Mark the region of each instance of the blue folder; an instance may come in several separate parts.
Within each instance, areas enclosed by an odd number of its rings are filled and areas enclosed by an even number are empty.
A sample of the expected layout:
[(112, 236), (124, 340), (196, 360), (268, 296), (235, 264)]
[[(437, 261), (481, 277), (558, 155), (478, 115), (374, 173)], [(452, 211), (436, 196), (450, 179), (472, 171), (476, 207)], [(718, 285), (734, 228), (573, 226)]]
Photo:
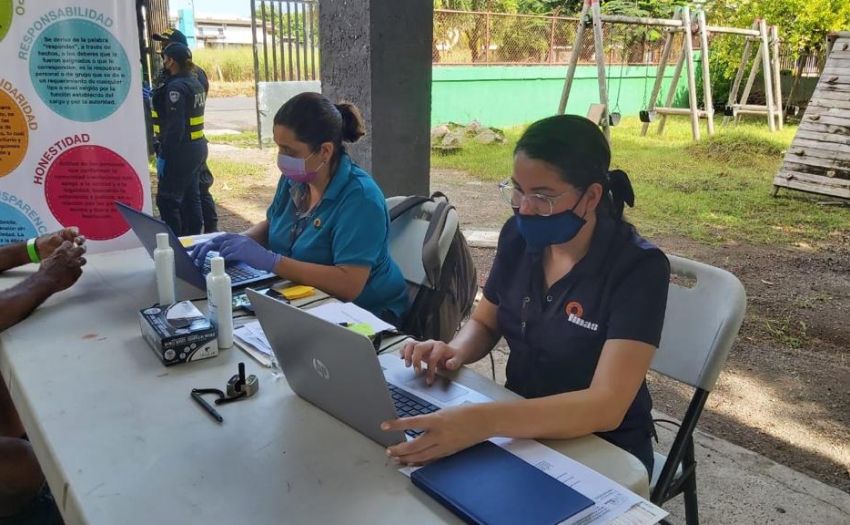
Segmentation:
[(494, 525), (555, 525), (584, 511), (594, 505), (593, 501), (488, 440), (475, 446), (430, 464), (413, 472), (411, 476), (413, 483), (469, 524)]

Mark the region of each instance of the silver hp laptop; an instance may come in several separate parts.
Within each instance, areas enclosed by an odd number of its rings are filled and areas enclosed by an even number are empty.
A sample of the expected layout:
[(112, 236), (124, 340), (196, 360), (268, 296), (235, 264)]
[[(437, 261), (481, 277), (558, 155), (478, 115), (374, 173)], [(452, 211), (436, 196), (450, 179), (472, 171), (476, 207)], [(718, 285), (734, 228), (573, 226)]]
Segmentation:
[[(117, 208), (152, 258), (153, 252), (156, 247), (156, 234), (161, 233), (168, 233), (170, 245), (174, 252), (176, 276), (202, 290), (206, 289), (206, 276), (210, 271), (210, 260), (218, 252), (209, 252), (203, 266), (197, 266), (170, 227), (164, 222), (120, 202), (115, 201)], [(244, 263), (228, 264), (224, 271), (231, 277), (232, 288), (237, 289), (250, 285), (277, 279), (278, 275), (255, 269)]]
[[(441, 380), (429, 387), (425, 386), (424, 376), (416, 376), (412, 369), (407, 369), (397, 355), (377, 356), (371, 340), (346, 328), (329, 322), (248, 288), (247, 295), (289, 385), (296, 394), (385, 447), (397, 444), (422, 433), (417, 430), (409, 430), (405, 433), (381, 431), (380, 426), (382, 422), (400, 417), (425, 414), (438, 410), (442, 405), (490, 401), (484, 396), (447, 380)], [(428, 393), (420, 397), (410, 392), (410, 387)], [(422, 397), (432, 398), (430, 402)]]

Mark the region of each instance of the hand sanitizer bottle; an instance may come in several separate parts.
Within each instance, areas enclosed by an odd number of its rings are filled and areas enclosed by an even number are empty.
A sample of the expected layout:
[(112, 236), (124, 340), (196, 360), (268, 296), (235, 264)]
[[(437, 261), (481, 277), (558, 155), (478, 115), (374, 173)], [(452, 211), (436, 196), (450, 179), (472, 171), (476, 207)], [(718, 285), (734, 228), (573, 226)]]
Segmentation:
[(155, 271), (156, 275), (159, 304), (163, 306), (173, 304), (176, 299), (176, 289), (175, 268), (174, 253), (169, 242), (169, 235), (166, 233), (160, 233), (156, 235), (157, 246), (154, 251)]
[(210, 321), (217, 329), (218, 345), (220, 349), (225, 349), (233, 346), (233, 325), (231, 279), (225, 272), (225, 260), (221, 257), (216, 257), (211, 260), (211, 270), (206, 279), (208, 307), (208, 317)]

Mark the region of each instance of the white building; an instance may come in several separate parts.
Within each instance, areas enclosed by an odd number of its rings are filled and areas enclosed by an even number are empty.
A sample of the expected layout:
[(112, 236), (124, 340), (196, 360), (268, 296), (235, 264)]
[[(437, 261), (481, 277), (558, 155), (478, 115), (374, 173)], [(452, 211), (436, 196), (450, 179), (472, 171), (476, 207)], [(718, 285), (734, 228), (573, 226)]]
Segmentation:
[[(195, 37), (197, 47), (240, 47), (253, 45), (251, 18), (236, 17), (229, 15), (208, 14), (197, 12), (193, 21)], [(184, 23), (177, 17), (172, 17), (171, 26), (179, 28), (193, 25)], [(257, 27), (257, 41), (261, 42), (263, 38), (262, 30)], [(267, 26), (267, 39), (270, 39), (271, 31)]]
[[(196, 37), (199, 47), (218, 47), (249, 46), (253, 45), (251, 18), (230, 18), (202, 15), (195, 18)], [(262, 41), (262, 30), (257, 28), (257, 40)]]

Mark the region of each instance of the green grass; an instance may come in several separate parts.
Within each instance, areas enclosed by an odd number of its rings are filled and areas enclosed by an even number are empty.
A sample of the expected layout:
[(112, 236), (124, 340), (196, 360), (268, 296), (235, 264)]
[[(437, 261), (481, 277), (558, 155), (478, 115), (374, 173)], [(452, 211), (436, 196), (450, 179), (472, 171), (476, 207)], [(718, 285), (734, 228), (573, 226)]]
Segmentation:
[(256, 132), (242, 132), (240, 133), (234, 134), (212, 135), (208, 136), (209, 140), (217, 144), (226, 144), (239, 147), (258, 147), (258, 136)]
[[(787, 127), (780, 133), (770, 134), (763, 122), (743, 123), (735, 128), (717, 126), (715, 137), (709, 138), (703, 128), (703, 140), (695, 145), (691, 139), (690, 126), (686, 119), (670, 118), (663, 137), (655, 135), (655, 123), (647, 137), (640, 137), (640, 123), (637, 118), (628, 118), (612, 131), (613, 167), (624, 169), (630, 176), (636, 192), (636, 207), (627, 211), (628, 218), (646, 235), (667, 234), (682, 235), (698, 241), (714, 243), (742, 242), (760, 244), (816, 245), (850, 233), (850, 207), (820, 205), (827, 197), (783, 190), (778, 198), (771, 197), (772, 181), (782, 162), (784, 154), (796, 131), (796, 127)], [(506, 130), (507, 145), (500, 147), (474, 144), (454, 155), (432, 154), (432, 167), (463, 170), (482, 180), (495, 182), (505, 178), (512, 173), (512, 149), (523, 128)]]
[[(243, 47), (219, 48), (200, 48), (193, 51), (193, 61), (207, 72), (211, 82), (246, 82), (254, 80), (254, 65), (252, 47)], [(297, 73), (298, 59), (300, 59), (300, 70), (302, 79), (310, 75), (306, 73), (312, 73), (312, 56), (309, 49), (301, 48), (298, 52), (293, 46), (292, 65), (293, 75)], [(284, 45), (284, 55), (280, 57), (280, 48), (276, 49), (278, 69), (281, 69), (281, 61), (283, 61), (283, 70), (285, 75), (289, 75), (289, 49)], [(274, 80), (272, 70), (274, 66), (273, 54), (270, 48), (268, 54), (268, 60), (270, 76), (269, 80)], [(265, 71), (265, 57), (260, 46), (259, 64), (261, 76)], [(318, 49), (315, 54), (315, 70), (318, 77), (320, 68)]]
[[(215, 175), (220, 190), (225, 190), (229, 197), (245, 197), (256, 193), (258, 184), (262, 190), (266, 190), (262, 182), (266, 176), (267, 166), (257, 163), (246, 163), (218, 158), (211, 156), (207, 161), (210, 169)], [(270, 192), (269, 205), (275, 188), (267, 188)]]

